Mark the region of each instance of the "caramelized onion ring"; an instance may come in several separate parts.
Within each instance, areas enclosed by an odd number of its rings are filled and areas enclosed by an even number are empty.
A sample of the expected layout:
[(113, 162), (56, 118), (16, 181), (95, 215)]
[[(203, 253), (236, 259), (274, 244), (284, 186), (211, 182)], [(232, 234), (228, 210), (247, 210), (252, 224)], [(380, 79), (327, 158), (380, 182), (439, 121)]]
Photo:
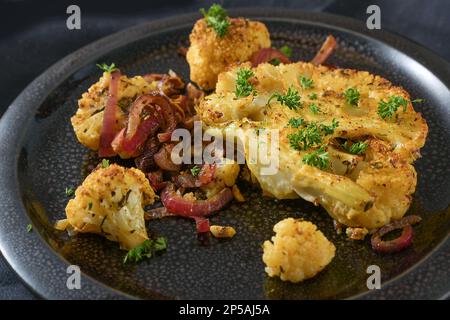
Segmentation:
[(232, 191), (228, 188), (222, 189), (219, 193), (207, 200), (190, 200), (177, 193), (173, 184), (169, 182), (160, 195), (161, 201), (168, 211), (178, 215), (187, 217), (196, 216), (207, 216), (212, 213), (220, 210), (233, 199)]
[[(392, 253), (400, 251), (411, 245), (413, 237), (413, 230), (411, 225), (415, 224), (421, 221), (421, 217), (413, 215), (411, 216), (407, 216), (401, 219), (402, 220), (395, 221), (378, 229), (372, 236), (371, 241), (372, 249), (379, 253)], [(398, 229), (403, 229), (402, 234), (397, 238), (392, 240), (386, 241), (382, 240), (382, 238), (385, 234)]]

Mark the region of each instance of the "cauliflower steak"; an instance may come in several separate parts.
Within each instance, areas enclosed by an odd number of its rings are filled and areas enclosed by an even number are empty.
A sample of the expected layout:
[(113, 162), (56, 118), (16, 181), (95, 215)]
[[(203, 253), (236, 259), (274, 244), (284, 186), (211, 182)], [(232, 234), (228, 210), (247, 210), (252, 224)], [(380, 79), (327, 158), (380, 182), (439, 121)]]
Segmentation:
[[(215, 93), (208, 96), (197, 106), (197, 111), (207, 127), (221, 132), (226, 136), (233, 135), (242, 143), (248, 167), (265, 193), (280, 199), (300, 197), (315, 204), (321, 204), (335, 220), (348, 226), (355, 227), (377, 228), (403, 216), (409, 207), (417, 182), (416, 172), (412, 164), (419, 156), (419, 150), (424, 145), (428, 129), (425, 120), (414, 110), (408, 92), (393, 85), (387, 80), (367, 72), (347, 69), (334, 69), (302, 62), (276, 66), (266, 63), (252, 69), (247, 63), (219, 75)], [(263, 163), (249, 161), (250, 137), (262, 129), (278, 130), (278, 170), (273, 174), (262, 174)], [(246, 96), (237, 97), (236, 93), (238, 73), (246, 68), (251, 76), (247, 84), (251, 89)], [(269, 133), (266, 148), (271, 154), (272, 139)]]

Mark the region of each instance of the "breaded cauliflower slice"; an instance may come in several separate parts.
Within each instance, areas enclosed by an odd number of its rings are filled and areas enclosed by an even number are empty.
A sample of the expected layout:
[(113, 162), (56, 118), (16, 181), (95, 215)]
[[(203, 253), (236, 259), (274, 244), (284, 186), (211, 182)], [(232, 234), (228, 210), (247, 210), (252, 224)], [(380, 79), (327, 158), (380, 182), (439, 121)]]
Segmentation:
[[(106, 71), (99, 80), (89, 88), (87, 92), (83, 93), (81, 98), (78, 102), (78, 109), (75, 115), (71, 118), (71, 122), (78, 140), (82, 144), (90, 149), (95, 151), (99, 149), (100, 134), (103, 122), (104, 111), (108, 97), (111, 74)], [(119, 128), (123, 128), (127, 119), (127, 108), (138, 96), (149, 93), (157, 88), (157, 82), (150, 83), (141, 76), (137, 76), (130, 78), (126, 76), (122, 75), (120, 79), (118, 91), (118, 103), (121, 110), (118, 116)]]
[(197, 21), (190, 35), (190, 45), (186, 57), (190, 67), (190, 79), (206, 90), (215, 89), (218, 74), (226, 70), (229, 65), (248, 61), (254, 53), (263, 48), (267, 48), (271, 46), (270, 36), (267, 28), (263, 23), (240, 18), (231, 18), (227, 33), (223, 37), (219, 37), (213, 29), (207, 26), (204, 18)]
[(264, 249), (263, 260), (266, 265), (265, 271), (272, 277), (279, 276), (281, 280), (296, 283), (313, 277), (332, 261), (335, 255), (335, 247), (316, 227), (313, 223), (306, 221), (300, 221), (292, 218), (288, 218), (279, 222), (273, 227), (276, 234), (271, 241), (264, 241)]
[(152, 204), (156, 197), (154, 192), (145, 176), (140, 170), (133, 168), (126, 168), (113, 164), (105, 168), (100, 168), (91, 173), (75, 191), (75, 198), (70, 200), (65, 208), (68, 221), (75, 231), (86, 233), (95, 233), (103, 235), (110, 240), (119, 242), (122, 249), (130, 250), (144, 242), (148, 237), (145, 225), (143, 206)]

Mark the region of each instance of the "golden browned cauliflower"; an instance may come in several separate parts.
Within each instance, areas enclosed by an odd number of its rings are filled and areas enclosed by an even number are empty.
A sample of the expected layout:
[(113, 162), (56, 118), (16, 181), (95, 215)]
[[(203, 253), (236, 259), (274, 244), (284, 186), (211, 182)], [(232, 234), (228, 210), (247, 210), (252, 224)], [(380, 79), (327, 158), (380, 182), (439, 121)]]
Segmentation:
[(271, 241), (264, 241), (264, 249), (263, 260), (266, 265), (265, 271), (272, 277), (279, 276), (281, 280), (296, 283), (313, 277), (332, 261), (335, 255), (335, 247), (316, 227), (313, 223), (306, 221), (301, 221), (291, 218), (287, 218), (277, 223), (274, 227), (276, 234)]
[(263, 23), (240, 18), (234, 18), (230, 20), (230, 25), (227, 32), (223, 37), (219, 37), (213, 29), (207, 26), (204, 18), (197, 21), (190, 35), (190, 46), (187, 52), (186, 58), (190, 66), (190, 78), (205, 90), (215, 89), (218, 74), (225, 70), (231, 64), (248, 61), (254, 53), (263, 48), (271, 47), (270, 35), (266, 27)]
[(129, 250), (139, 245), (148, 238), (144, 220), (144, 213), (143, 206), (152, 204), (156, 197), (154, 192), (145, 176), (141, 171), (134, 168), (126, 168), (113, 164), (105, 168), (100, 168), (91, 173), (75, 191), (75, 198), (70, 200), (66, 207), (66, 214), (69, 223), (77, 232), (101, 234), (110, 240), (119, 242), (121, 248)]
[[(75, 115), (71, 118), (71, 122), (78, 140), (82, 144), (92, 150), (98, 150), (100, 138), (100, 134), (103, 123), (104, 110), (108, 97), (109, 87), (111, 76), (110, 72), (105, 72), (98, 82), (92, 85), (82, 96), (78, 103), (79, 107)], [(156, 82), (150, 83), (140, 76), (136, 76), (131, 78), (121, 75), (118, 91), (118, 98), (119, 106), (128, 106), (138, 95), (147, 94), (156, 89)], [(127, 114), (121, 107), (121, 111), (118, 116), (119, 122), (119, 127), (124, 127), (127, 118)]]

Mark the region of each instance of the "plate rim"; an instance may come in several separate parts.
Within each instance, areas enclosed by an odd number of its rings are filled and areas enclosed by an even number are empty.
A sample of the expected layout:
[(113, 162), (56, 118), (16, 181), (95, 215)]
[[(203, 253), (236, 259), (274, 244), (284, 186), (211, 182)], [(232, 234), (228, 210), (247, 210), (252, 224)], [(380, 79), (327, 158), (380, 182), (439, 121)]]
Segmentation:
[[(2, 157), (0, 164), (0, 190), (5, 190), (0, 195), (0, 207), (16, 209), (11, 212), (17, 215), (19, 219), (32, 223), (21, 200), (17, 166), (19, 150), (24, 134), (19, 130), (10, 130), (22, 126), (27, 126), (35, 112), (47, 95), (78, 69), (113, 50), (131, 43), (171, 29), (181, 28), (185, 24), (193, 24), (201, 15), (196, 12), (151, 21), (130, 27), (99, 39), (69, 54), (51, 66), (31, 82), (10, 105), (0, 120), (0, 153)], [(433, 72), (448, 88), (450, 81), (450, 64), (437, 54), (417, 43), (402, 36), (383, 30), (366, 30), (364, 23), (352, 18), (321, 12), (313, 12), (294, 9), (263, 7), (259, 8), (247, 8), (229, 9), (230, 15), (283, 21), (290, 20), (297, 23), (328, 27), (378, 41), (408, 56)], [(53, 299), (125, 299), (132, 299), (136, 297), (111, 287), (86, 274), (81, 274), (83, 290), (69, 290), (64, 286), (67, 275), (64, 271), (69, 264), (65, 258), (56, 253), (37, 231), (26, 234), (23, 241), (42, 250), (42, 255), (57, 268), (62, 268), (56, 276), (61, 282), (56, 288), (49, 280), (50, 273), (41, 278), (36, 275), (31, 268), (24, 266), (20, 256), (20, 252), (16, 252), (10, 242), (9, 236), (14, 237), (14, 232), (24, 232), (25, 224), (20, 228), (16, 225), (10, 231), (4, 224), (0, 224), (0, 250), (9, 267), (30, 290), (39, 297)], [(448, 235), (419, 261), (411, 267), (383, 284), (382, 290), (367, 291), (348, 298), (353, 299), (361, 299), (386, 298), (386, 289), (404, 287), (414, 274), (429, 269), (434, 261), (444, 252), (450, 252), (450, 236)], [(450, 296), (450, 286), (443, 293), (430, 295), (430, 298), (444, 299)], [(0, 210), (0, 219), (7, 219), (9, 214), (7, 210)], [(8, 141), (15, 141), (17, 145), (10, 145)], [(11, 194), (11, 200), (6, 196)]]

